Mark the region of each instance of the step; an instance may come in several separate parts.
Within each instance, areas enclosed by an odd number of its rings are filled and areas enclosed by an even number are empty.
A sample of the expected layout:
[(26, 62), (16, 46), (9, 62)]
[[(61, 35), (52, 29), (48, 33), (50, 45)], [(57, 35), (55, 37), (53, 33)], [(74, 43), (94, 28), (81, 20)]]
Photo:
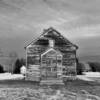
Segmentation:
[(41, 80), (40, 84), (42, 85), (45, 84), (49, 85), (56, 84), (64, 85), (63, 80)]

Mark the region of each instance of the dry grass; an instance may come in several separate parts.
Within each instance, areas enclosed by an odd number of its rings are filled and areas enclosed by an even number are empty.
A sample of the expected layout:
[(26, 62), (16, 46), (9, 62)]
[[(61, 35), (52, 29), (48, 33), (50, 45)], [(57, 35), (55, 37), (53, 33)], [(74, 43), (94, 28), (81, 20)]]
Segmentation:
[[(54, 93), (56, 90), (61, 90), (61, 92), (64, 88), (64, 91), (70, 91), (76, 93), (80, 91), (81, 90), (85, 90), (91, 94), (95, 95), (100, 96), (100, 83), (93, 82), (89, 82), (80, 80), (72, 80), (74, 81), (69, 81), (65, 82), (65, 86), (57, 85), (56, 85), (49, 86), (53, 91), (55, 91), (50, 93)], [(9, 81), (5, 80), (7, 81), (0, 81), (0, 89), (1, 87), (0, 91), (2, 88), (7, 88), (5, 89), (9, 88), (13, 89), (11, 88), (16, 89), (14, 88), (19, 89), (24, 88), (25, 90), (29, 88), (33, 90), (38, 90), (42, 88), (43, 89), (49, 89), (47, 88), (49, 87), (45, 85), (40, 86), (38, 82), (34, 82), (22, 80), (7, 80)], [(27, 95), (29, 96), (30, 95), (30, 91), (28, 91)], [(33, 100), (35, 100), (34, 98)]]
[[(77, 92), (80, 90), (86, 90), (90, 93), (96, 94), (100, 96), (100, 94), (98, 94), (98, 91), (100, 93), (100, 83), (95, 82), (91, 82), (79, 80), (72, 80), (74, 81), (69, 81), (65, 82), (65, 86), (57, 85), (52, 85), (51, 88), (56, 89), (60, 89), (65, 88), (70, 91)], [(22, 87), (26, 88), (30, 88), (35, 89), (42, 87), (46, 88), (45, 87), (47, 86), (39, 86), (39, 83), (37, 82), (28, 81), (22, 80), (7, 80), (9, 81), (5, 80), (7, 81), (0, 81), (0, 88), (4, 88), (2, 87), (6, 88), (4, 87), (9, 88), (24, 88)]]

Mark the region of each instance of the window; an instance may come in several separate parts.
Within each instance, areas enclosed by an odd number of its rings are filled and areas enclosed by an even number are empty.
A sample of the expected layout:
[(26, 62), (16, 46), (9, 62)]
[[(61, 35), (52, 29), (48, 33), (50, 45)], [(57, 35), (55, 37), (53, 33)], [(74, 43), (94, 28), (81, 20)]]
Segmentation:
[(49, 45), (50, 47), (54, 47), (54, 40), (49, 40)]
[(62, 56), (58, 55), (60, 56), (57, 56), (57, 64), (61, 64), (62, 62)]
[(52, 60), (48, 59), (47, 58), (46, 63), (48, 66), (51, 65), (51, 61)]

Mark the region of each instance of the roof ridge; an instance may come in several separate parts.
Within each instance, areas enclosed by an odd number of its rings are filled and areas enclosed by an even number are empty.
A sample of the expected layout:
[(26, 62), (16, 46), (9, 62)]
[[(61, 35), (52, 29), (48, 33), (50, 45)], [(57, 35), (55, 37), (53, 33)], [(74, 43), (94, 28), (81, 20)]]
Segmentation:
[(55, 31), (59, 36), (59, 37), (63, 38), (66, 42), (68, 42), (72, 45), (76, 47), (78, 50), (78, 46), (74, 44), (71, 42), (59, 32), (55, 29), (52, 27), (47, 28), (49, 29), (44, 29), (42, 33), (43, 34), (41, 34), (35, 39), (27, 45), (26, 44), (25, 48), (31, 44), (32, 43), (36, 41), (42, 37), (40, 36), (42, 36), (49, 32), (50, 31)]

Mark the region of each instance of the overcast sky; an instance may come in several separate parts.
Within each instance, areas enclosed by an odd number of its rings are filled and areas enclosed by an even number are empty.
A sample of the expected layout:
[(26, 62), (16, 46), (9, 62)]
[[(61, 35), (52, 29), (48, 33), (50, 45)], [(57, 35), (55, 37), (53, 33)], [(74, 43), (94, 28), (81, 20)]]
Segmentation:
[(25, 52), (24, 50), (24, 46), (38, 36), (42, 31), (45, 27), (45, 29), (51, 26), (58, 30), (60, 32), (67, 38), (79, 46), (78, 54), (81, 55), (100, 55), (100, 8), (100, 0), (0, 0), (0, 48), (5, 51), (8, 52), (13, 51), (17, 51), (19, 55), (19, 56), (23, 56)]

